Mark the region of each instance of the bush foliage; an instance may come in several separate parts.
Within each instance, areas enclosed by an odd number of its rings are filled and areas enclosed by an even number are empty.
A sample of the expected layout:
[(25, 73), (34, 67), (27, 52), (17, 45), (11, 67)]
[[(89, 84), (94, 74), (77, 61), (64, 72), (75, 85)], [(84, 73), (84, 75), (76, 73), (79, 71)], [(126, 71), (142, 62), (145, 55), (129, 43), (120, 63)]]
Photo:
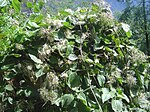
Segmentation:
[(34, 5), (34, 7), (31, 7), (33, 12), (28, 16), (20, 12), (20, 2), (16, 0), (9, 2), (6, 0), (0, 0), (0, 17), (1, 21), (0, 30), (0, 111), (3, 112), (49, 112), (123, 112), (147, 112), (150, 108), (149, 96), (150, 65), (147, 60), (147, 56), (135, 47), (130, 40), (132, 34), (127, 24), (123, 23), (119, 23), (112, 19), (107, 10), (102, 7), (93, 4), (91, 8), (78, 8), (75, 12), (69, 9), (62, 11), (57, 15), (53, 17), (45, 16), (40, 13), (40, 5), (28, 3), (29, 6)]

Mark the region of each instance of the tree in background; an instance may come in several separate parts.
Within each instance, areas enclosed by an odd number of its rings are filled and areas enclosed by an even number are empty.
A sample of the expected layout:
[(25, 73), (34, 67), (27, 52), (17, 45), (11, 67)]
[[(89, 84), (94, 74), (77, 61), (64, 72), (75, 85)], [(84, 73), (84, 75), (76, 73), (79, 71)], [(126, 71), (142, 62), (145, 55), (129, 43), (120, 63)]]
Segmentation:
[(146, 53), (148, 55), (150, 55), (150, 44), (149, 46), (150, 41), (149, 37), (150, 31), (149, 33), (150, 28), (149, 23), (150, 25), (150, 12), (149, 14), (150, 10), (150, 0), (140, 0), (134, 1), (136, 0), (117, 0), (120, 2), (126, 2), (127, 6), (124, 10), (124, 12), (120, 15), (119, 20), (127, 23), (131, 26), (131, 29), (133, 33), (133, 37), (135, 41), (136, 39), (136, 43), (140, 49)]

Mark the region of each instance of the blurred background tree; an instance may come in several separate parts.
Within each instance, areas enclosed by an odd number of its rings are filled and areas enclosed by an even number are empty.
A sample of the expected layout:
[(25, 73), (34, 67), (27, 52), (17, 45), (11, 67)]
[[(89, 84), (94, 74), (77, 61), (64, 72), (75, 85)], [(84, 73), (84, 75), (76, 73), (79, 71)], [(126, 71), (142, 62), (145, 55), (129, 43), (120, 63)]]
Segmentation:
[(117, 1), (126, 3), (126, 7), (121, 14), (117, 16), (119, 20), (120, 21), (128, 23), (131, 27), (131, 29), (133, 33), (133, 38), (135, 41), (137, 46), (148, 55), (150, 55), (150, 44), (149, 46), (150, 41), (149, 37), (150, 31), (150, 0), (119, 0)]

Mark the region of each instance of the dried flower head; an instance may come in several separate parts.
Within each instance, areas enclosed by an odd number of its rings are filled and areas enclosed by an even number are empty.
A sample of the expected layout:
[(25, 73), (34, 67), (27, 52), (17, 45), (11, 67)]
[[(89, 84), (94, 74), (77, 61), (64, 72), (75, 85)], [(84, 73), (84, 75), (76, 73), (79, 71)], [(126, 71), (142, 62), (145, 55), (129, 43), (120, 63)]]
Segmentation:
[(48, 58), (51, 54), (51, 46), (46, 43), (42, 46), (43, 47), (38, 50), (39, 56), (39, 58), (43, 61)]
[(128, 45), (128, 50), (130, 54), (129, 58), (131, 59), (133, 63), (140, 62), (145, 62), (147, 60), (147, 56), (141, 51), (134, 47), (129, 47)]
[(52, 104), (54, 104), (56, 99), (58, 98), (58, 92), (59, 82), (59, 78), (56, 76), (57, 75), (52, 72), (48, 72), (47, 75), (47, 76), (44, 83), (43, 87), (40, 88), (39, 91), (42, 99), (46, 101), (51, 101)]
[(136, 85), (137, 81), (136, 83), (136, 78), (130, 74), (127, 74), (127, 79), (126, 80), (128, 85), (131, 87), (135, 85)]
[(51, 102), (53, 105), (55, 101), (58, 97), (58, 93), (52, 90), (46, 89), (47, 88), (43, 88), (39, 89), (39, 90), (41, 98), (46, 102), (48, 101), (52, 101)]
[(59, 85), (59, 78), (56, 76), (57, 75), (51, 72), (50, 72), (48, 73), (47, 74), (47, 78), (46, 79), (48, 88), (52, 88), (50, 89), (54, 88), (52, 89), (57, 89)]
[(146, 109), (144, 110), (149, 110), (150, 108), (150, 102), (147, 98), (147, 97), (146, 93), (140, 93), (140, 94), (138, 98), (138, 102), (141, 108)]
[(21, 50), (25, 49), (23, 48), (25, 47), (21, 44), (16, 43), (15, 45), (16, 49)]

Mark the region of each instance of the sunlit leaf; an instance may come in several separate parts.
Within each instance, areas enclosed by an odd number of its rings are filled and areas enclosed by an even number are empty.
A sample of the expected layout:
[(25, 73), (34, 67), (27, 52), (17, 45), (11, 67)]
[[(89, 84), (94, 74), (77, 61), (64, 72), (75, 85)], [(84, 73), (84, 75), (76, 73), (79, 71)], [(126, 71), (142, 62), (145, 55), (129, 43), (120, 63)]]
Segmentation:
[(109, 89), (107, 88), (102, 88), (102, 93), (103, 91), (102, 97), (102, 101), (103, 103), (111, 98), (111, 96), (109, 92)]
[(59, 13), (64, 16), (66, 16), (70, 15), (70, 13), (66, 11), (60, 11)]
[(74, 27), (68, 22), (63, 22), (63, 25), (69, 29), (72, 29)]
[(112, 100), (111, 104), (112, 106), (113, 111), (114, 109), (114, 112), (122, 112), (123, 105), (121, 100)]
[(99, 9), (98, 5), (94, 4), (92, 6), (92, 10), (95, 11), (95, 12), (99, 10)]
[(97, 75), (97, 79), (100, 86), (103, 86), (105, 82), (105, 77), (102, 75)]
[(102, 88), (102, 93), (103, 91), (102, 97), (102, 101), (103, 103), (107, 101), (115, 96), (115, 92), (116, 92), (113, 88), (110, 92), (108, 88)]
[(36, 75), (37, 79), (38, 78), (44, 75), (43, 69), (41, 69), (37, 71), (35, 75)]
[(13, 99), (10, 97), (8, 97), (8, 102), (11, 104), (13, 104)]
[(33, 8), (32, 2), (27, 2), (26, 4), (28, 8)]
[(100, 68), (104, 68), (104, 66), (102, 64), (98, 63), (95, 64), (95, 65)]
[(43, 62), (35, 56), (31, 54), (29, 54), (29, 56), (35, 63), (42, 64)]
[(34, 5), (33, 10), (35, 13), (38, 13), (40, 10), (38, 5)]
[(126, 32), (127, 37), (131, 37), (132, 36), (132, 32), (131, 31), (127, 31), (129, 32)]
[(78, 94), (77, 98), (81, 100), (83, 103), (87, 105), (86, 97), (84, 93), (82, 92)]
[(69, 60), (74, 61), (78, 59), (78, 57), (74, 54), (70, 54), (68, 57)]
[(28, 23), (31, 27), (36, 28), (38, 28), (41, 27), (34, 22), (29, 21)]
[(13, 56), (17, 58), (21, 57), (21, 54), (10, 54)]
[(9, 84), (5, 86), (5, 89), (9, 91), (13, 91), (14, 90), (12, 86)]
[(130, 102), (128, 97), (123, 93), (122, 94), (118, 94), (118, 98), (119, 97), (125, 100), (129, 103)]
[(93, 60), (88, 58), (89, 59), (85, 59), (86, 62), (89, 63), (94, 63), (94, 61)]
[(12, 4), (14, 8), (16, 11), (16, 12), (20, 12), (21, 6), (20, 2), (17, 0), (12, 0)]

